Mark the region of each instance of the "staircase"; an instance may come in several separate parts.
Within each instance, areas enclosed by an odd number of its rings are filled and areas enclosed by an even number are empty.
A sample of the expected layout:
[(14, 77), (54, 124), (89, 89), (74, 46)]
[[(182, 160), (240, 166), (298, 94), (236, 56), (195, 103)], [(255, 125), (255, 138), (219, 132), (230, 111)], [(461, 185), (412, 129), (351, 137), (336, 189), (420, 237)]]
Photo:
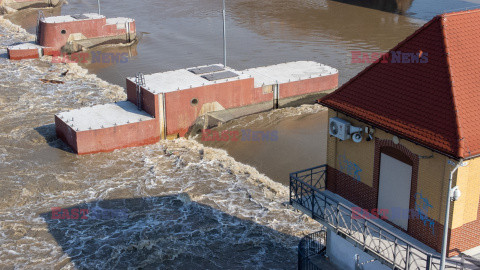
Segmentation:
[(141, 87), (144, 86), (145, 86), (145, 81), (144, 74), (142, 73), (137, 73), (136, 76), (135, 80), (136, 88), (136, 96), (137, 106), (138, 110), (142, 110), (142, 96)]
[[(325, 192), (325, 182), (327, 174), (326, 165), (320, 166), (296, 172), (290, 174), (290, 204), (296, 208), (307, 214), (354, 245), (384, 264), (393, 269), (411, 270), (422, 269), (430, 270), (433, 269), (440, 269), (440, 256), (432, 254), (403, 238), (396, 233), (385, 228), (381, 223), (374, 220), (358, 218), (354, 220), (351, 215), (360, 216), (361, 214), (351, 209), (351, 207), (344, 204)], [(464, 261), (457, 261), (447, 260), (447, 264), (445, 269), (479, 269), (466, 264)]]

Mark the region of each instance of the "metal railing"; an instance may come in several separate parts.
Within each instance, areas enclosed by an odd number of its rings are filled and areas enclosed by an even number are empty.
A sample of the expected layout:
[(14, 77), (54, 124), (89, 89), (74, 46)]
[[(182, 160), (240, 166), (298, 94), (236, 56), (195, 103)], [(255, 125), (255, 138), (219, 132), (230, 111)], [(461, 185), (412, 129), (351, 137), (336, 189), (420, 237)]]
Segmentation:
[(314, 256), (321, 256), (325, 255), (326, 251), (326, 240), (327, 234), (325, 230), (322, 230), (306, 236), (302, 238), (298, 246), (298, 270), (319, 270), (321, 269), (310, 259)]
[[(373, 220), (351, 217), (361, 217), (361, 214), (322, 191), (325, 187), (326, 178), (327, 176), (326, 165), (316, 167), (290, 174), (290, 204), (298, 206), (312, 217), (332, 229), (338, 234), (342, 235), (348, 240), (374, 257), (381, 262), (389, 266), (393, 269), (425, 269), (429, 270), (440, 269), (440, 256), (429, 253), (393, 232), (385, 228), (379, 223)], [(447, 261), (446, 269), (465, 269), (463, 262)]]
[(145, 86), (145, 78), (143, 73), (137, 73), (136, 76), (135, 80), (136, 88), (136, 92), (137, 106), (138, 110), (142, 110), (142, 94), (141, 87), (144, 86)]
[(323, 190), (325, 188), (326, 184), (326, 165), (321, 165), (316, 167), (315, 167), (295, 172), (291, 173), (290, 176), (290, 180), (293, 177), (299, 181), (301, 181), (308, 184), (313, 187), (314, 187), (319, 190)]

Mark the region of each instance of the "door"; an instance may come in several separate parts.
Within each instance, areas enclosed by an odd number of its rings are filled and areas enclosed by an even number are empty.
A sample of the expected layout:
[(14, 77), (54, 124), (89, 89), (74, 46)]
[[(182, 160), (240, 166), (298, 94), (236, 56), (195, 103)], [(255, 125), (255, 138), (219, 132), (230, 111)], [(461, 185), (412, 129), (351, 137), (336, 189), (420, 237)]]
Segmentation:
[(386, 216), (387, 219), (400, 227), (406, 230), (408, 229), (408, 219), (412, 173), (412, 166), (381, 152), (379, 186), (378, 207), (379, 210), (384, 209), (390, 210)]

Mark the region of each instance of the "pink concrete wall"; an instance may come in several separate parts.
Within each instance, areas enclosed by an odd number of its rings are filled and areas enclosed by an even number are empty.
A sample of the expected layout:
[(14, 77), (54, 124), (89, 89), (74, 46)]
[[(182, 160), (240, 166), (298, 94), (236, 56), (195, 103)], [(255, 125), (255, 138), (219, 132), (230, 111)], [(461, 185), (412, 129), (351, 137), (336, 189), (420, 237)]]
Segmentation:
[(126, 79), (126, 84), (127, 100), (135, 104), (136, 104), (136, 86), (134, 82), (128, 79)]
[[(200, 115), (200, 111), (203, 105), (207, 103), (217, 102), (226, 109), (240, 107), (265, 102), (272, 101), (273, 97), (273, 93), (263, 93), (262, 87), (258, 88), (254, 88), (254, 78), (238, 80), (188, 89), (166, 93), (166, 111), (167, 135), (175, 134), (184, 135)], [(321, 77), (287, 83), (280, 85), (280, 98), (290, 97), (328, 90), (338, 87), (338, 74), (334, 74), (327, 76)], [(158, 95), (154, 95), (142, 88), (142, 93), (143, 109), (154, 117), (159, 118), (159, 112)], [(135, 83), (127, 79), (126, 81), (127, 89), (127, 100), (136, 104), (136, 90)], [(190, 104), (193, 98), (198, 99), (198, 104), (194, 106)]]
[(72, 150), (76, 153), (78, 153), (76, 132), (69, 126), (56, 116), (55, 117), (55, 124), (57, 137), (60, 139), (72, 148)]
[[(87, 38), (91, 38), (111, 36), (126, 34), (126, 29), (117, 29), (115, 25), (106, 25), (106, 18), (99, 19), (83, 20), (78, 21), (59, 23), (50, 23), (40, 22), (39, 44), (46, 47), (51, 47), (55, 49), (59, 49), (66, 44), (70, 34), (77, 33), (82, 33)], [(130, 23), (131, 31), (133, 34), (136, 28), (135, 22)], [(63, 29), (67, 32), (64, 34), (60, 33)]]
[[(179, 91), (166, 93), (167, 134), (178, 134), (183, 137), (198, 117), (203, 104), (216, 101), (226, 109), (240, 107), (273, 100), (273, 93), (268, 93), (264, 94), (262, 88), (253, 88), (253, 78), (211, 85)], [(338, 74), (326, 76), (282, 84), (280, 84), (280, 98), (290, 97), (312, 93), (333, 89), (338, 86)], [(199, 102), (196, 106), (192, 106), (190, 103), (193, 98), (197, 98)]]
[(334, 89), (334, 88), (338, 87), (338, 73), (331, 75), (309, 79), (297, 81), (281, 84), (279, 87), (280, 99), (290, 97), (302, 95)]
[[(142, 109), (154, 117), (157, 118), (159, 117), (159, 100), (158, 95), (156, 95), (145, 89), (146, 88), (141, 87), (142, 95), (141, 93), (142, 99)], [(137, 100), (136, 87), (135, 83), (133, 82), (128, 79), (126, 79), (127, 91), (127, 100), (133, 103), (133, 104), (137, 104)]]
[(38, 49), (34, 49), (14, 50), (8, 50), (7, 48), (7, 54), (8, 52), (9, 59), (13, 60), (30, 59), (35, 59), (39, 58), (39, 53)]
[[(193, 124), (200, 114), (200, 110), (205, 103), (211, 103), (216, 101), (226, 109), (244, 106), (254, 103), (253, 78), (238, 80), (222, 83), (210, 85), (178, 91), (166, 93), (166, 112), (167, 134), (178, 134), (183, 137), (189, 128)], [(191, 105), (191, 99), (198, 99), (198, 104), (194, 106)]]
[(138, 122), (119, 126), (96, 130), (76, 132), (76, 143), (77, 147), (76, 152), (81, 155), (84, 154), (89, 154), (101, 152), (109, 152), (118, 149), (153, 144), (160, 140), (159, 127), (157, 119), (154, 119), (146, 121)]

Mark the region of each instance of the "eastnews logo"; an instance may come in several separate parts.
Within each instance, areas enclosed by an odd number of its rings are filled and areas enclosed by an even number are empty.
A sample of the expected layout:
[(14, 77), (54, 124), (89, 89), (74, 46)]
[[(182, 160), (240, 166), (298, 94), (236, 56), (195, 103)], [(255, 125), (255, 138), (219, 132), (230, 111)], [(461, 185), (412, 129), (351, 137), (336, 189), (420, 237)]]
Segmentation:
[(129, 53), (106, 53), (99, 51), (95, 52), (88, 53), (86, 52), (82, 53), (64, 54), (54, 55), (52, 59), (52, 63), (89, 63), (93, 64), (97, 63), (110, 64), (127, 63), (129, 59)]
[(274, 141), (278, 141), (278, 131), (275, 130), (271, 131), (258, 131), (247, 129), (243, 129), (239, 131), (237, 130), (228, 130), (220, 131), (205, 129), (207, 130), (202, 130), (202, 141), (252, 141), (259, 142)]
[(428, 53), (420, 51), (416, 53), (405, 52), (397, 51), (392, 51), (391, 53), (369, 52), (355, 51), (351, 51), (351, 64), (362, 63), (362, 64), (369, 63), (400, 63), (404, 64), (417, 63), (423, 64), (428, 62)]

